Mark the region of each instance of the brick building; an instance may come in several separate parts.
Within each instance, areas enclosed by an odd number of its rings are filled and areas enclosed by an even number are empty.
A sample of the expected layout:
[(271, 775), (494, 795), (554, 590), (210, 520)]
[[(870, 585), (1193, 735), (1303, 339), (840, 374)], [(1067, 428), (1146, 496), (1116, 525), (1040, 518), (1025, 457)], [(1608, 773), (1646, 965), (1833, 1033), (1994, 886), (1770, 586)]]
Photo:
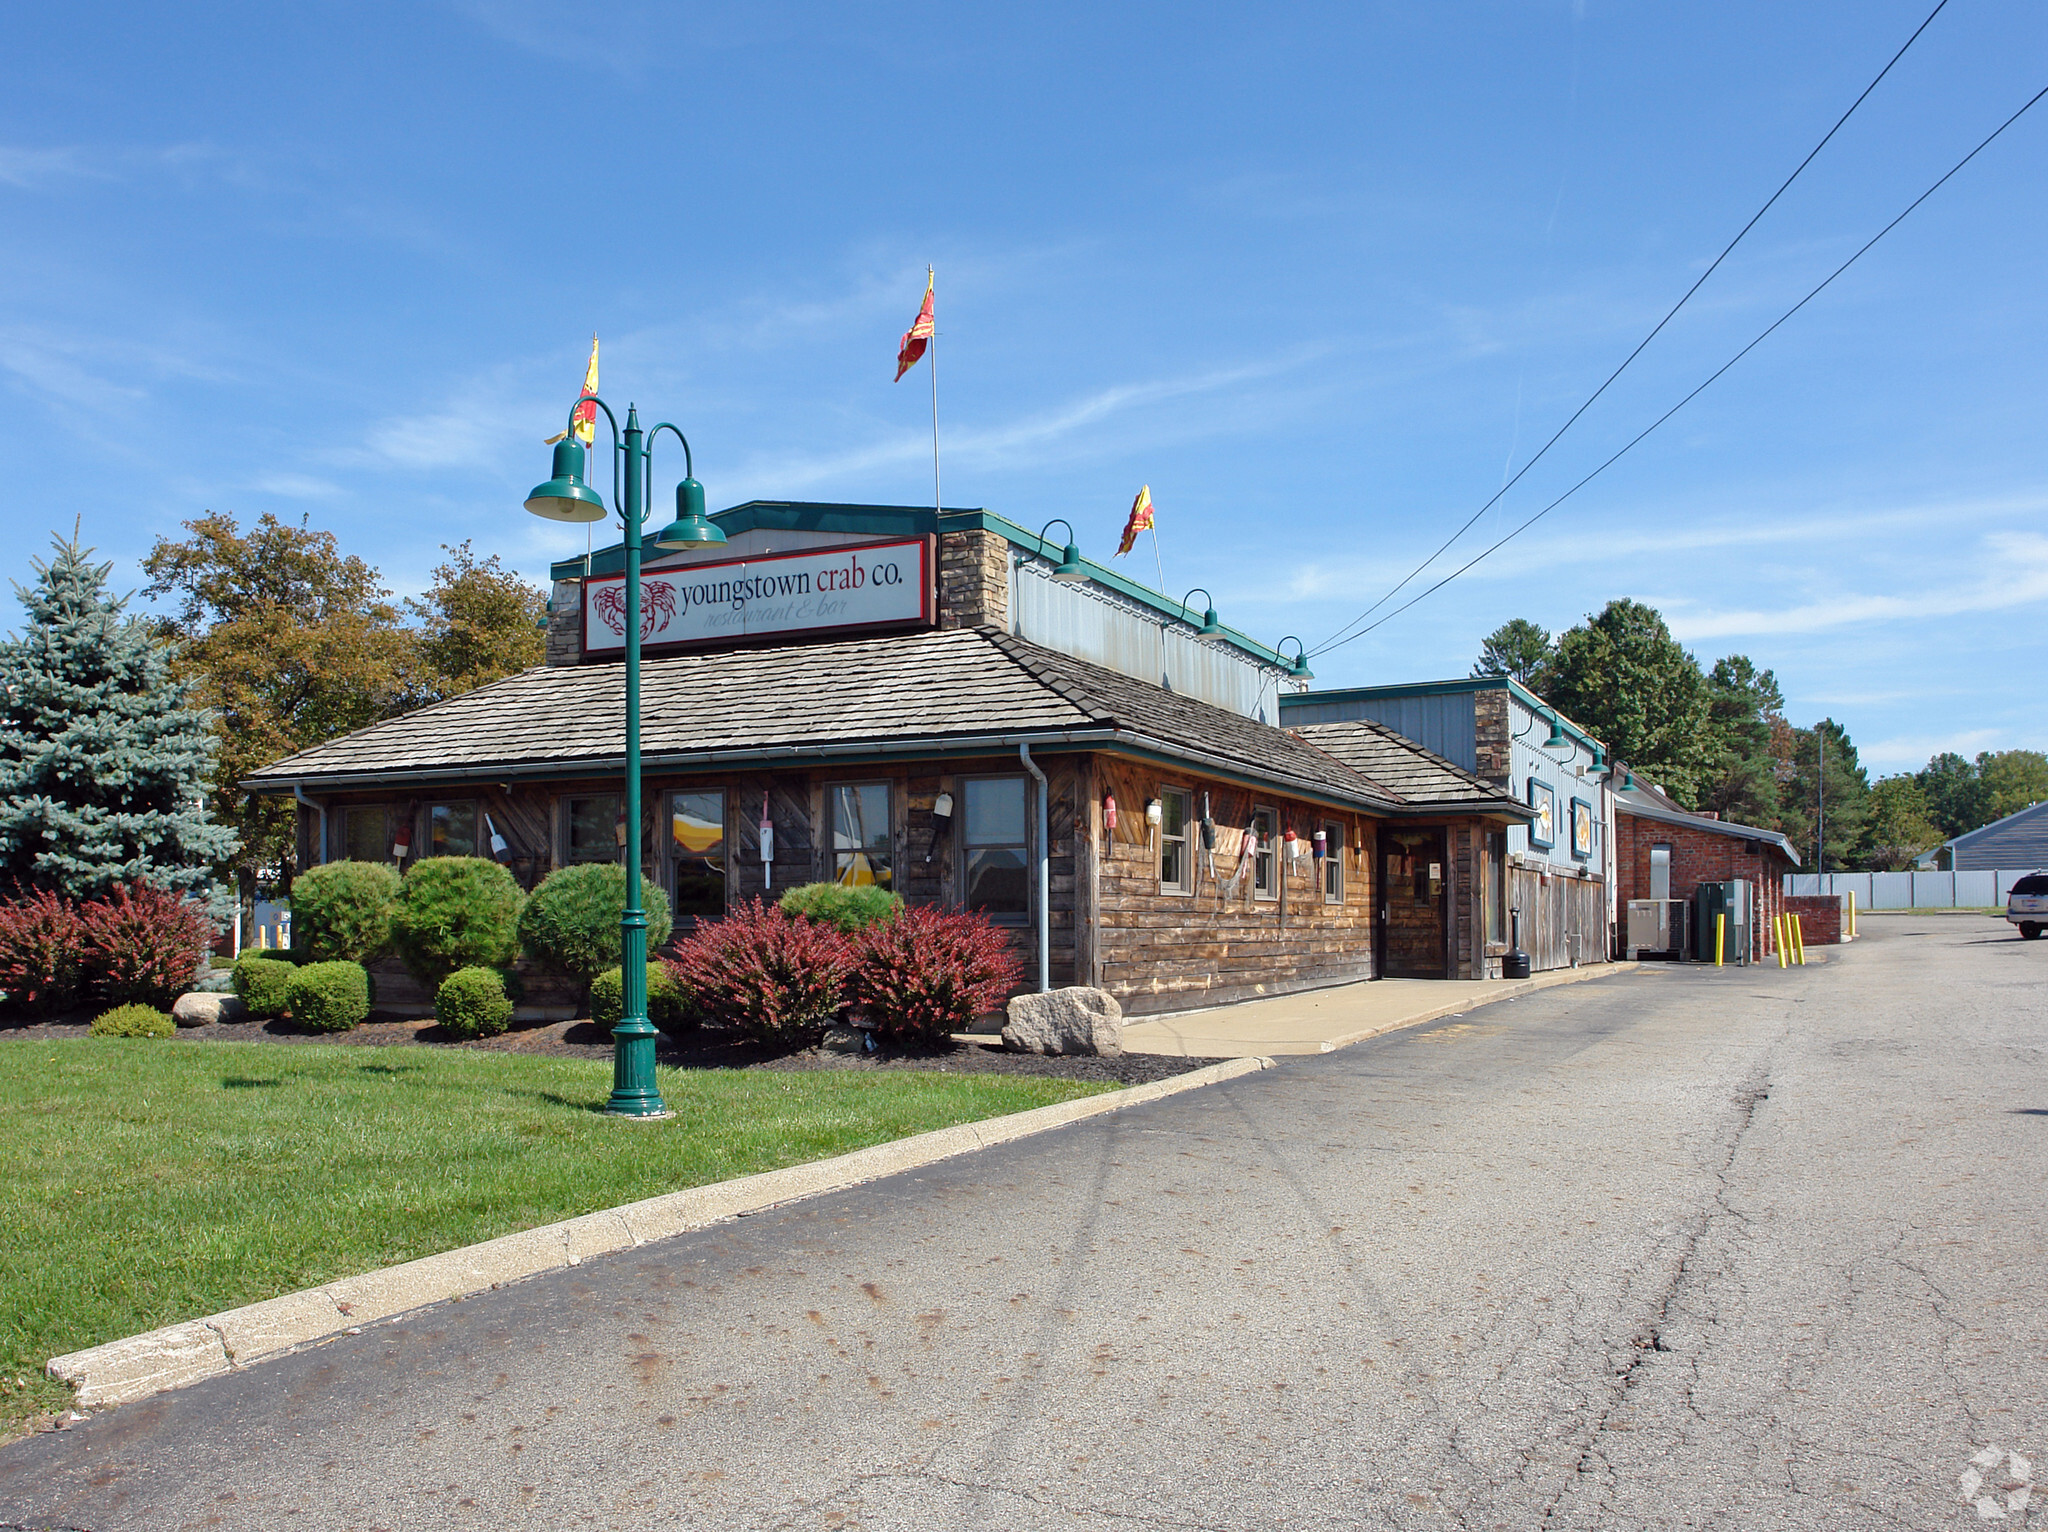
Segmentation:
[(1785, 835), (1687, 811), (1650, 785), (1635, 781), (1615, 792), (1617, 896), (1624, 914), (1630, 899), (1694, 899), (1701, 883), (1744, 880), (1754, 885), (1749, 953), (1756, 962), (1776, 953), (1772, 922), (1784, 909), (1784, 876), (1798, 866), (1799, 858)]

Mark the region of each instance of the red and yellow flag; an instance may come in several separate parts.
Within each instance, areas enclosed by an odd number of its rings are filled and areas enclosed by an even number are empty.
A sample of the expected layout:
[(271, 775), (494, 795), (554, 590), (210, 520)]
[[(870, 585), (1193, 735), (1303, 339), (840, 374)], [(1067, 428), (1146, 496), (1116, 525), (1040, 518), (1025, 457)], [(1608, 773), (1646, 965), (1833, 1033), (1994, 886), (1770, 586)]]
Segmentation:
[[(578, 406), (572, 418), (575, 434), (587, 448), (594, 445), (595, 404), (586, 402)], [(592, 349), (580, 398), (587, 401), (597, 394), (599, 383), (599, 345), (597, 336), (593, 335)], [(570, 433), (566, 431), (546, 439), (549, 446), (562, 440)]]
[(928, 267), (928, 283), (921, 307), (913, 324), (901, 339), (898, 357), (897, 381), (924, 356), (935, 330), (934, 309), (934, 274)]
[(1122, 556), (1130, 552), (1140, 532), (1153, 527), (1154, 510), (1148, 485), (1142, 487), (1135, 499), (1129, 517), (1123, 530), (1121, 542), (1115, 556)]

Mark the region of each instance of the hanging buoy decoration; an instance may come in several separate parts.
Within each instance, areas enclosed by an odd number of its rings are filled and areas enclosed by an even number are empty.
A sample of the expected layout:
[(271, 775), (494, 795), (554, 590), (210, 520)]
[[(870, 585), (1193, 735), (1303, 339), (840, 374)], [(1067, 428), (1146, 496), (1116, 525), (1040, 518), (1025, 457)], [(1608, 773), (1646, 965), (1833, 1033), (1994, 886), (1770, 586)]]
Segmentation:
[(1201, 841), (1207, 873), (1212, 882), (1216, 880), (1215, 853), (1217, 830), (1211, 814), (1209, 795), (1205, 790), (1203, 797), (1203, 807), (1201, 823)]
[(953, 794), (941, 791), (935, 798), (932, 810), (933, 826), (925, 860), (926, 864), (931, 864), (937, 844), (950, 825), (954, 810)]
[(764, 790), (759, 833), (759, 849), (764, 871), (764, 887), (772, 887), (772, 863), (774, 859), (774, 829), (769, 808), (769, 793)]
[(1329, 849), (1327, 829), (1319, 827), (1314, 833), (1312, 841), (1313, 857), (1318, 864), (1323, 863), (1328, 857)]
[(410, 816), (400, 825), (395, 834), (391, 850), (392, 858), (400, 863), (409, 857), (412, 831)]
[(1290, 873), (1297, 868), (1300, 854), (1303, 848), (1294, 829), (1290, 826), (1283, 832), (1282, 839), (1283, 843), (1284, 863)]
[(496, 828), (488, 811), (485, 816), (490, 848), (493, 859), (502, 862), (508, 859), (509, 845), (506, 839)]
[(1117, 826), (1117, 804), (1113, 793), (1105, 795), (1103, 812), (1106, 830), (1113, 839)]

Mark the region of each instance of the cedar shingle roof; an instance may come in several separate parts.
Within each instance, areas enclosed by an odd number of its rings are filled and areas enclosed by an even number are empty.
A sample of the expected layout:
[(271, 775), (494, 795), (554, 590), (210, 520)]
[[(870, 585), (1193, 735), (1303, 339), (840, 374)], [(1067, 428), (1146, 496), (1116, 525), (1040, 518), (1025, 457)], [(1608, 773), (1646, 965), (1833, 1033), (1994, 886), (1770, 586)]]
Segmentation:
[(1506, 792), (1379, 722), (1360, 719), (1293, 726), (1292, 732), (1383, 787), (1395, 793), (1409, 806), (1466, 807), (1482, 804), (1532, 817), (1532, 811)]
[[(972, 742), (1096, 735), (1101, 747), (1148, 749), (1356, 805), (1398, 811), (1401, 797), (1285, 731), (989, 628), (936, 631), (648, 658), (642, 666), (642, 756), (646, 768), (729, 761), (760, 765), (874, 748), (940, 751)], [(286, 791), (295, 783), (317, 790), (396, 776), (421, 779), (616, 769), (623, 756), (624, 666), (616, 662), (534, 669), (295, 754), (247, 776), (243, 785), (253, 791)]]

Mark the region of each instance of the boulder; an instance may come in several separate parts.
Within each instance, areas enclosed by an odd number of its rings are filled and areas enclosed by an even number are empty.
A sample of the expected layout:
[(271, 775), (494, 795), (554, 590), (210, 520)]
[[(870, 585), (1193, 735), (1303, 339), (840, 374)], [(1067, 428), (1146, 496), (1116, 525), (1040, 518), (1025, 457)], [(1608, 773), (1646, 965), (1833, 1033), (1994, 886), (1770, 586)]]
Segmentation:
[(179, 996), (172, 1007), (172, 1017), (180, 1028), (197, 1027), (226, 1022), (238, 1022), (247, 1019), (246, 1006), (236, 995), (194, 992)]
[(849, 1026), (834, 1026), (826, 1029), (819, 1045), (821, 1052), (837, 1054), (858, 1055), (866, 1051), (868, 1044), (868, 1035), (864, 1030)]
[(1040, 993), (1021, 994), (1009, 1000), (1007, 1008), (1008, 1023), (1001, 1031), (1005, 1048), (1011, 1051), (1050, 1054), (1121, 1056), (1121, 1007), (1114, 997), (1100, 988), (1077, 986)]

